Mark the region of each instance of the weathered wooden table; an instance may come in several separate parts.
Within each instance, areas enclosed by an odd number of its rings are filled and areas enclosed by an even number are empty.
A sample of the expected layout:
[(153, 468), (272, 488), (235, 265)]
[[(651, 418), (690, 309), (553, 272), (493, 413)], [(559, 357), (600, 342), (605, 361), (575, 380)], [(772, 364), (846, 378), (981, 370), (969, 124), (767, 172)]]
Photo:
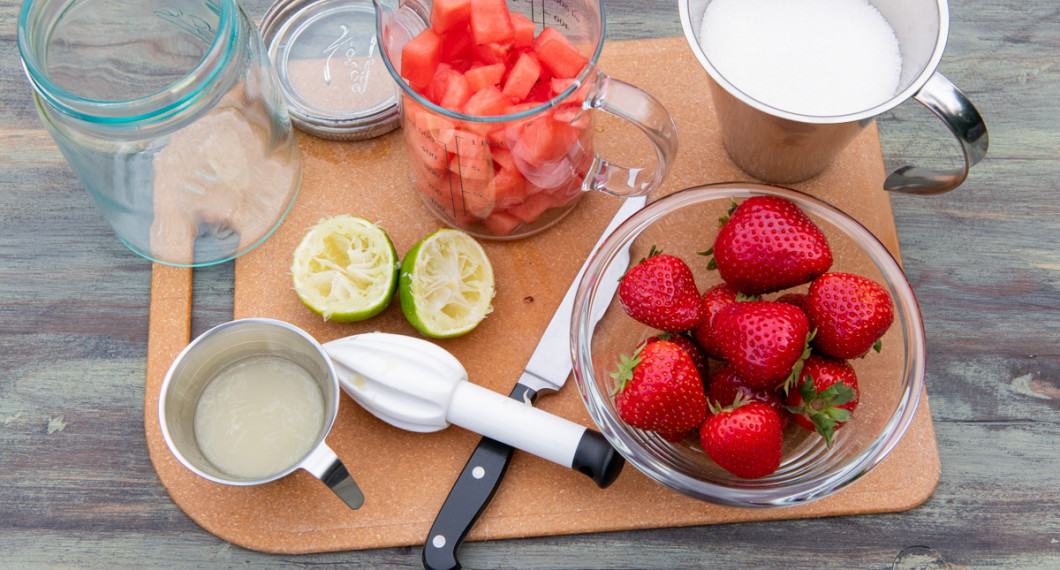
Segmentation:
[[(1060, 200), (1060, 16), (1053, 0), (952, 1), (950, 42), (939, 69), (967, 92), (984, 116), (991, 133), (991, 153), (959, 190), (937, 197), (892, 197), (904, 265), (919, 299), (928, 332), (928, 390), (942, 464), (939, 486), (922, 506), (900, 513), (692, 527), (466, 543), (460, 555), (467, 568), (680, 568), (760, 566), (894, 567), (997, 566), (1060, 568), (1060, 428)], [(151, 264), (129, 252), (115, 239), (37, 119), (16, 49), (17, 2), (0, 0), (0, 460), (0, 567), (277, 567), (291, 565), (359, 565), (369, 567), (420, 567), (419, 546), (295, 556), (268, 555), (235, 547), (203, 530), (176, 507), (160, 484), (147, 455), (142, 417)], [(911, 103), (880, 119), (882, 144), (889, 167), (898, 157), (947, 164), (956, 147), (942, 144), (941, 129), (927, 111)], [(609, 40), (681, 36), (674, 2), (607, 1)], [(192, 335), (231, 318), (233, 268), (228, 264), (195, 271)], [(243, 3), (253, 19), (260, 19), (267, 2), (256, 0)]]

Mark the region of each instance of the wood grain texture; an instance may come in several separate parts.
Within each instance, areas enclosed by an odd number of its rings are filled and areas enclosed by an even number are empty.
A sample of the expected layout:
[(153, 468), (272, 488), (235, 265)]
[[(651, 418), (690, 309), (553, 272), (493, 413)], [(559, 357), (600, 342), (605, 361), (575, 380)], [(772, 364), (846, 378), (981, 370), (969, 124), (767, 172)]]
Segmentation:
[[(1060, 7), (1052, 0), (953, 0), (949, 46), (939, 69), (968, 93), (986, 119), (991, 135), (991, 153), (959, 190), (932, 198), (896, 196), (892, 199), (904, 263), (925, 317), (929, 341), (928, 388), (942, 464), (940, 484), (924, 505), (904, 513), (649, 530), (466, 543), (461, 556), (467, 568), (682, 568), (763, 566), (882, 567), (966, 566), (1060, 568), (1060, 448), (1060, 246), (1060, 111)], [(277, 567), (312, 565), (419, 568), (419, 546), (301, 556), (266, 555), (231, 546), (198, 527), (174, 505), (156, 478), (147, 454), (142, 424), (151, 265), (128, 252), (114, 237), (40, 125), (18, 59), (16, 41), (17, 1), (0, 0), (0, 553), (0, 567)], [(957, 148), (922, 134), (938, 128), (925, 110), (907, 104), (880, 120), (881, 139), (889, 164), (902, 158), (947, 161)], [(675, 3), (607, 0), (609, 39), (681, 36)], [(231, 317), (231, 265), (194, 271), (192, 335)], [(243, 3), (255, 20), (265, 12), (265, 0)], [(839, 545), (823, 545), (821, 535), (842, 535)]]

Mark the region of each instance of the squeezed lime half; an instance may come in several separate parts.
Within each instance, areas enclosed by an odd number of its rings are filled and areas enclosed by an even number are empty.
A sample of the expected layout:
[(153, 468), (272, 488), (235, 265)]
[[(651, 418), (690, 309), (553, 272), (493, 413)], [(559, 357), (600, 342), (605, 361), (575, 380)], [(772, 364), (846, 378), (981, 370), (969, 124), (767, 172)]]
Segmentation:
[(403, 313), (412, 326), (425, 336), (436, 338), (448, 338), (463, 335), (474, 329), (492, 310), (492, 300), (495, 292), (493, 268), (484, 250), (476, 240), (464, 232), (453, 229), (442, 229), (431, 234), (413, 246), (403, 260), (400, 273), (399, 296)]
[(341, 215), (322, 220), (308, 232), (294, 252), (291, 272), (296, 292), (306, 306), (327, 320), (342, 322), (360, 321), (378, 314), (390, 304), (396, 291), (400, 266), (395, 248), (389, 237), (381, 227), (364, 219), (348, 215)]

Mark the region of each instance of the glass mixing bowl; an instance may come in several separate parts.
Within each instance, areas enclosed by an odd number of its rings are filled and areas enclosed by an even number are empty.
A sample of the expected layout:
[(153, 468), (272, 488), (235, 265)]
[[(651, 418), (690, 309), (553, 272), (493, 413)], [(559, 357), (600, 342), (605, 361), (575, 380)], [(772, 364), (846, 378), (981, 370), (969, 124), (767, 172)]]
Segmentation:
[[(914, 417), (924, 387), (925, 333), (915, 296), (899, 264), (880, 241), (862, 225), (838, 209), (814, 197), (786, 188), (746, 183), (725, 183), (691, 188), (668, 195), (636, 213), (609, 236), (590, 261), (575, 299), (571, 333), (575, 378), (581, 396), (598, 428), (629, 463), (658, 483), (689, 496), (716, 504), (749, 508), (783, 507), (823, 498), (859, 479), (882, 461), (900, 440)], [(727, 214), (732, 202), (760, 195), (780, 196), (795, 202), (821, 229), (828, 239), (835, 260), (830, 271), (860, 274), (885, 286), (894, 301), (895, 321), (882, 339), (883, 350), (851, 361), (857, 373), (861, 401), (850, 422), (837, 430), (830, 450), (821, 437), (791, 422), (785, 431), (782, 463), (774, 474), (757, 479), (742, 479), (725, 471), (706, 456), (693, 437), (676, 445), (653, 433), (631, 427), (619, 418), (611, 392), (617, 382), (610, 376), (623, 354), (631, 354), (642, 341), (661, 332), (639, 323), (626, 315), (615, 295), (600, 295), (602, 279), (622, 248), (630, 247), (631, 265), (644, 258), (653, 245), (688, 262), (701, 292), (722, 281), (717, 271), (707, 270), (708, 257), (696, 254), (710, 248), (718, 231), (718, 218)], [(806, 285), (762, 297), (771, 300), (786, 292), (806, 292)]]

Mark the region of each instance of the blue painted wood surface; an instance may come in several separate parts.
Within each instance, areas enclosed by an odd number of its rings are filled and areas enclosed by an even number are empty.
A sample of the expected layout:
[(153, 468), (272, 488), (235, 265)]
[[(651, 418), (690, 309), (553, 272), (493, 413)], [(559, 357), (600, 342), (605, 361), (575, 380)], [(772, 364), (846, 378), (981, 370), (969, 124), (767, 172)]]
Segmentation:
[[(928, 389), (942, 463), (939, 487), (921, 507), (902, 513), (467, 543), (461, 557), (468, 568), (683, 568), (764, 566), (881, 567), (999, 566), (1060, 568), (1060, 137), (1060, 10), (1054, 0), (953, 0), (949, 46), (939, 68), (977, 104), (991, 131), (991, 152), (960, 190), (934, 197), (893, 196), (904, 265), (921, 304), (928, 332)], [(126, 250), (113, 236), (38, 121), (16, 47), (17, 1), (0, 0), (0, 567), (272, 567), (321, 565), (420, 568), (420, 547), (297, 556), (273, 556), (236, 548), (202, 530), (174, 505), (158, 481), (147, 456), (142, 417), (150, 264)], [(922, 133), (938, 126), (925, 110), (908, 104), (880, 119), (883, 147), (889, 165), (900, 156), (945, 164), (956, 149)], [(608, 0), (609, 40), (681, 36), (675, 2)], [(193, 335), (230, 318), (232, 264), (195, 271)], [(260, 20), (267, 2), (256, 0), (243, 3), (252, 18)]]

